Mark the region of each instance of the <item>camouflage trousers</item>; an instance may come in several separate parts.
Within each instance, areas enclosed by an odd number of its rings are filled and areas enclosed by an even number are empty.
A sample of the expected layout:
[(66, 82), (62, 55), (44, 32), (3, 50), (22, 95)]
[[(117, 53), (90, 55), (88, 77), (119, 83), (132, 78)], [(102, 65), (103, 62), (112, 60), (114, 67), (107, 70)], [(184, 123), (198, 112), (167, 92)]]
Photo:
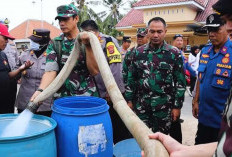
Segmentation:
[(169, 134), (171, 125), (171, 109), (169, 109), (165, 111), (161, 110), (163, 111), (147, 112), (136, 112), (137, 116), (150, 128), (151, 128), (153, 132), (161, 132), (165, 134)]

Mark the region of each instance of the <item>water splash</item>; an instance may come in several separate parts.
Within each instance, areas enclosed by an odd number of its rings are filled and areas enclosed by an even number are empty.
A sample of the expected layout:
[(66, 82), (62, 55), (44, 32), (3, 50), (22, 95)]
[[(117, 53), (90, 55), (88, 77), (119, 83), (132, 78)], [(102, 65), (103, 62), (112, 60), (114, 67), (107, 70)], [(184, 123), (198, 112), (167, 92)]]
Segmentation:
[(33, 113), (27, 109), (26, 109), (20, 114), (19, 115), (19, 116), (6, 127), (3, 132), (1, 136), (0, 137), (11, 137), (20, 136), (24, 135), (26, 130), (27, 130), (28, 126), (29, 123), (33, 116)]

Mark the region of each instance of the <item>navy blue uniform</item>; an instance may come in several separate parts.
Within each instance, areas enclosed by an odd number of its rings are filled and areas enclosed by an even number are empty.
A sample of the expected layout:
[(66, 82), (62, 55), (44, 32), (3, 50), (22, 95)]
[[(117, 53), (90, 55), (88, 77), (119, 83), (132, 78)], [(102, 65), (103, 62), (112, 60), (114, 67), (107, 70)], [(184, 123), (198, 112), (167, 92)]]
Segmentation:
[(13, 113), (14, 111), (11, 106), (10, 108), (8, 103), (9, 98), (8, 98), (10, 94), (9, 91), (10, 83), (10, 79), (8, 74), (11, 70), (8, 62), (7, 57), (4, 52), (0, 52), (0, 113)]
[[(215, 130), (215, 140), (217, 140), (217, 136), (221, 123), (222, 115), (226, 100), (230, 93), (230, 90), (232, 78), (231, 74), (232, 62), (232, 45), (230, 40), (228, 39), (224, 46), (220, 50), (218, 53), (214, 53), (213, 44), (208, 45), (202, 49), (202, 53), (200, 59), (200, 64), (198, 70), (199, 74), (200, 88), (199, 111), (198, 118), (200, 126), (197, 127), (202, 127), (206, 129), (211, 128)], [(213, 141), (206, 141), (209, 142), (215, 142)]]

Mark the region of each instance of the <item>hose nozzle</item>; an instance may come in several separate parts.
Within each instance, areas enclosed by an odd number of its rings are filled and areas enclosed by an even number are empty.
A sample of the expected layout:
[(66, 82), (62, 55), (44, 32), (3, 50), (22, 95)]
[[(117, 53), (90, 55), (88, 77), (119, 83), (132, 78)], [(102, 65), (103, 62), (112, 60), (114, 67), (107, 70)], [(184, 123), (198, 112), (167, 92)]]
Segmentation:
[(27, 104), (27, 109), (33, 113), (35, 113), (39, 107), (40, 106), (36, 103), (30, 102)]

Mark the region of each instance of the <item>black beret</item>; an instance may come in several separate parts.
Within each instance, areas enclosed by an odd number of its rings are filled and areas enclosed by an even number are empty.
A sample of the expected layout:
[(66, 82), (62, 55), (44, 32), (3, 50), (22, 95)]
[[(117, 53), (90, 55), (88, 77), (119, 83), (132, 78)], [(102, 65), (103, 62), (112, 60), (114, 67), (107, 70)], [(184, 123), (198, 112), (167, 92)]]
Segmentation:
[(127, 36), (124, 36), (123, 39), (124, 42), (131, 42), (131, 37)]

